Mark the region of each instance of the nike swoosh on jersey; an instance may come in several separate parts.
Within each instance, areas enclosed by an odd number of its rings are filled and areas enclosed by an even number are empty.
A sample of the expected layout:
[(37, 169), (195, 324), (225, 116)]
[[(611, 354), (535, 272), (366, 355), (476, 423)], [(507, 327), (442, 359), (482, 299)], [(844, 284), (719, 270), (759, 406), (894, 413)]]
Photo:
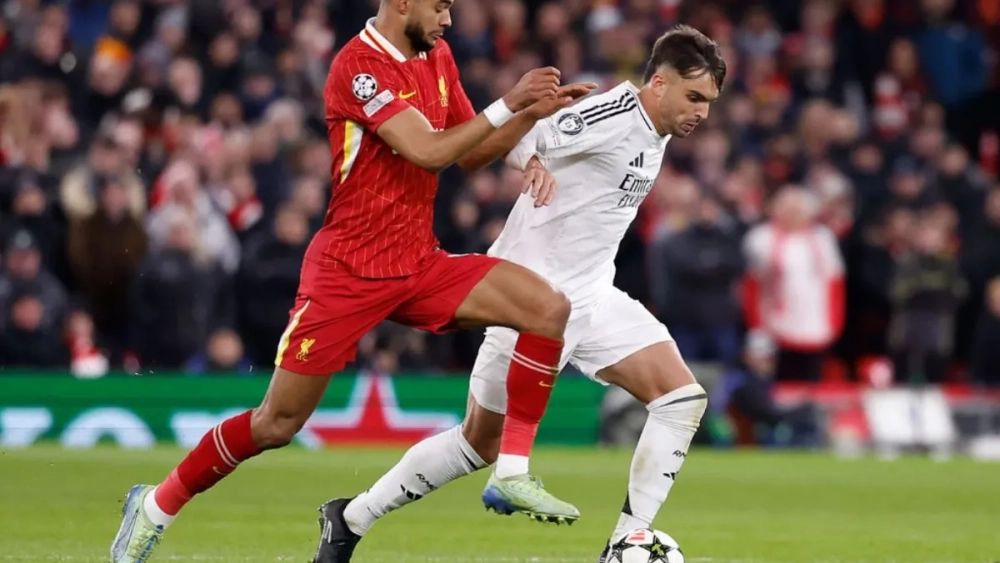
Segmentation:
[(399, 95), (400, 99), (407, 99), (415, 95), (417, 91), (412, 91), (408, 93), (403, 93), (405, 92), (400, 91)]

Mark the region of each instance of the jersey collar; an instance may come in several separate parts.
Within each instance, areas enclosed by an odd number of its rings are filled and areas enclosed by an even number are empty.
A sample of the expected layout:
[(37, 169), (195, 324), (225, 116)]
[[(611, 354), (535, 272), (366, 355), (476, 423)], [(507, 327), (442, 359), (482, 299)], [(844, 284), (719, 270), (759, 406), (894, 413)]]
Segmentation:
[[(360, 40), (377, 51), (387, 54), (399, 62), (405, 62), (409, 59), (381, 34), (376, 29), (374, 25), (376, 18), (371, 18), (367, 20), (365, 28), (360, 35)], [(419, 52), (416, 58), (426, 59), (427, 52)]]
[[(669, 135), (662, 136), (657, 132), (652, 120), (646, 111), (641, 102), (636, 104), (641, 116), (647, 128), (659, 139), (669, 138)], [(639, 102), (639, 94), (640, 90), (630, 81), (626, 79), (625, 84), (626, 89), (631, 92), (636, 97), (636, 101)]]

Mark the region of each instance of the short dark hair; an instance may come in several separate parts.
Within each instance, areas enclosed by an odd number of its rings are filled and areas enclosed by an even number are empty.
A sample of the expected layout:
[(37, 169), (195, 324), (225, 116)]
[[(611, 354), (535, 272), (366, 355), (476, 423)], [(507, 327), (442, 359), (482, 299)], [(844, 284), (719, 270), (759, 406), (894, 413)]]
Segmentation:
[(686, 25), (679, 25), (665, 33), (655, 42), (644, 74), (644, 82), (648, 82), (660, 67), (664, 65), (674, 69), (682, 78), (692, 78), (707, 72), (711, 75), (717, 87), (721, 90), (726, 77), (727, 65), (721, 54), (718, 44), (698, 30)]

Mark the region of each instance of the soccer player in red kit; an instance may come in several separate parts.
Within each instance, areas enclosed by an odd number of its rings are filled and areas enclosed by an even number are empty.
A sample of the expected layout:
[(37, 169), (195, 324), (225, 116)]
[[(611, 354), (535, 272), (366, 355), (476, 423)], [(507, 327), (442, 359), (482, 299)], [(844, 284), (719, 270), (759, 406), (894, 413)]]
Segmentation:
[[(570, 307), (568, 300), (544, 279), (519, 265), (482, 255), (451, 255), (441, 250), (431, 228), (438, 172), (454, 163), (472, 170), (506, 154), (536, 122), (591, 91), (596, 84), (559, 86), (559, 72), (552, 68), (529, 71), (509, 93), (476, 116), (463, 90), (450, 49), (440, 37), (449, 25), (452, 0), (383, 0), (378, 14), (333, 60), (325, 92), (328, 129), (334, 158), (332, 195), (324, 225), (307, 250), (300, 276), (300, 286), (287, 328), (280, 340), (271, 384), (260, 406), (215, 425), (159, 486), (136, 485), (127, 494), (121, 525), (111, 549), (112, 563), (146, 562), (174, 517), (193, 496), (208, 490), (246, 460), (265, 450), (286, 446), (307, 421), (323, 396), (330, 377), (355, 357), (358, 339), (387, 319), (432, 332), (503, 325), (520, 333), (507, 385), (510, 398), (500, 452), (527, 456), (554, 382)], [(344, 521), (349, 499), (338, 499), (321, 506), (323, 538), (315, 561), (326, 562), (347, 559), (359, 539)], [(516, 478), (510, 489), (523, 492), (524, 509), (549, 517), (532, 502), (559, 509), (551, 517), (578, 517), (576, 508), (549, 495), (538, 480), (526, 474)], [(472, 434), (459, 427), (444, 434), (456, 441), (458, 460), (442, 459), (441, 463), (458, 463), (468, 473), (487, 465), (464, 436)]]

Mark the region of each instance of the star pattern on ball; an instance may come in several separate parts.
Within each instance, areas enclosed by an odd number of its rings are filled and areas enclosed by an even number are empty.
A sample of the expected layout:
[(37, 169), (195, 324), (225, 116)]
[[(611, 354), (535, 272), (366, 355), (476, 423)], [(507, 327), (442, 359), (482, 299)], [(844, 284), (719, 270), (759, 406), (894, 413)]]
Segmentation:
[(648, 563), (661, 562), (667, 562), (667, 553), (671, 551), (672, 547), (661, 542), (659, 538), (654, 533), (652, 540), (648, 543), (641, 546), (649, 552), (649, 556)]

